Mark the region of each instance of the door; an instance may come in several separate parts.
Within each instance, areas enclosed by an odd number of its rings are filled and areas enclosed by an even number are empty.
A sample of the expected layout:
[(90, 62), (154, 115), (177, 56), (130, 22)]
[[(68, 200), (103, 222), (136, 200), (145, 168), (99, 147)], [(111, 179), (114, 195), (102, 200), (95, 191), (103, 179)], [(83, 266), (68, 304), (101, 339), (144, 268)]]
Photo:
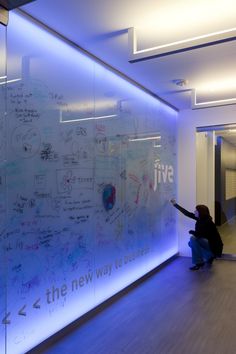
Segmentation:
[(216, 224), (220, 232), (224, 245), (223, 254), (232, 256), (236, 255), (236, 166), (236, 130), (234, 125), (223, 125), (222, 126), (204, 127), (198, 128), (196, 134), (196, 151), (197, 159), (196, 163), (197, 183), (196, 188), (197, 204), (204, 204), (208, 206), (212, 217)]

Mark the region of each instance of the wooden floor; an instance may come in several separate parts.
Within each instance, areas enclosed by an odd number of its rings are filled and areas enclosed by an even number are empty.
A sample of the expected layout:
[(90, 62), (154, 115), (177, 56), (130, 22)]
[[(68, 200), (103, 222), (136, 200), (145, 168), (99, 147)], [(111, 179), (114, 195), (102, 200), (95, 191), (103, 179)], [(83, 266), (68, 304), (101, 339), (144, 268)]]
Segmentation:
[(51, 347), (43, 350), (32, 351), (31, 353), (60, 354), (175, 354), (236, 354), (236, 261), (217, 260), (211, 268), (206, 268), (192, 273), (188, 268), (191, 264), (191, 259), (179, 257), (164, 267), (95, 316), (74, 330)]

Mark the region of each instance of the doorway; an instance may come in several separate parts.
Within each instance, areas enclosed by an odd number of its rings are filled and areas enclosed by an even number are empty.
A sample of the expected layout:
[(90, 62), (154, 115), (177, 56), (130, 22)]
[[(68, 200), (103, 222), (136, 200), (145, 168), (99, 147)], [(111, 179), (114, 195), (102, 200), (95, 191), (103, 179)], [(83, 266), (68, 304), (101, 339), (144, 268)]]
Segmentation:
[(204, 204), (208, 205), (211, 215), (217, 226), (222, 238), (224, 245), (224, 254), (236, 257), (236, 125), (231, 124), (218, 126), (202, 127), (197, 128), (196, 133), (196, 198), (197, 204)]

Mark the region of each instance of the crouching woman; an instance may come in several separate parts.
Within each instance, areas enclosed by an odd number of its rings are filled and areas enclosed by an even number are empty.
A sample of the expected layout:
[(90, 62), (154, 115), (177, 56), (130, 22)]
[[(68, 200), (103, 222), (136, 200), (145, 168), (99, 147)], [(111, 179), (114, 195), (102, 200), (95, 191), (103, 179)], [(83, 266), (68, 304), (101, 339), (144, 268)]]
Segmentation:
[(205, 262), (208, 264), (212, 264), (213, 260), (217, 257), (221, 257), (223, 248), (223, 244), (219, 233), (214, 222), (212, 220), (208, 207), (204, 205), (197, 205), (194, 213), (188, 211), (176, 203), (175, 199), (170, 199), (173, 206), (186, 216), (196, 221), (195, 226), (195, 230), (190, 230), (189, 232), (191, 235), (190, 239), (188, 243), (192, 251), (192, 261), (193, 265), (189, 270), (197, 270), (204, 266)]

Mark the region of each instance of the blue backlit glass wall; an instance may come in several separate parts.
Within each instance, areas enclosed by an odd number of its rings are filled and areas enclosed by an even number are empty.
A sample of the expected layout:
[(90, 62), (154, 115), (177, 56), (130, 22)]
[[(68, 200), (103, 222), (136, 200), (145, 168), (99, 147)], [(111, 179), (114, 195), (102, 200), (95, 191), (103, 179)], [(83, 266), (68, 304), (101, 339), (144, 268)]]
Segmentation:
[(5, 353), (6, 347), (6, 326), (5, 324), (7, 320), (6, 317), (7, 310), (6, 301), (6, 279), (7, 275), (6, 270), (6, 253), (4, 247), (4, 231), (6, 228), (5, 219), (6, 221), (7, 209), (6, 200), (7, 196), (6, 183), (6, 174), (5, 170), (6, 160), (6, 27), (0, 25), (0, 314), (1, 318), (0, 331), (0, 347), (2, 352)]
[[(1, 250), (5, 249), (6, 263), (3, 274), (7, 280), (7, 297), (1, 290), (1, 317), (7, 316), (8, 323), (2, 324), (1, 332), (6, 330), (6, 352), (13, 354), (25, 352), (134, 281), (176, 253), (177, 249), (175, 214), (168, 201), (176, 192), (176, 123), (177, 113), (157, 100), (37, 25), (12, 11), (8, 28), (7, 74), (9, 82), (7, 86), (7, 130), (6, 159), (4, 163), (7, 195), (7, 219), (1, 231)], [(5, 344), (5, 336), (1, 334), (1, 345)]]
[(7, 195), (6, 184), (6, 170), (5, 172), (6, 164), (6, 27), (0, 25), (0, 314), (1, 318), (0, 331), (0, 347), (2, 352), (5, 353), (6, 327), (5, 323), (7, 322), (6, 313), (6, 275), (7, 277), (6, 268), (6, 253), (4, 236), (6, 232), (5, 225), (6, 227), (6, 216), (7, 210), (6, 199)]

